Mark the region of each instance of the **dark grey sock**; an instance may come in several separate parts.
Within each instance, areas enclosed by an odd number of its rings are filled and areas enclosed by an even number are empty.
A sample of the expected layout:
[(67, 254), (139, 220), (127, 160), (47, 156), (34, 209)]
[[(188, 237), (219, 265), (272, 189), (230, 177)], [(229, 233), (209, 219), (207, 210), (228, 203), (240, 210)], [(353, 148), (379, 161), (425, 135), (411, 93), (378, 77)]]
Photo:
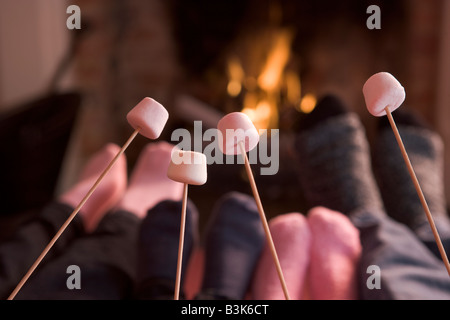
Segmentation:
[[(307, 117), (303, 120), (306, 129), (300, 129), (296, 136), (295, 149), (297, 156), (297, 164), (300, 182), (310, 206), (323, 206), (347, 214), (361, 208), (370, 208), (379, 209), (384, 207), (372, 172), (369, 148), (364, 129), (356, 114), (347, 111), (342, 105), (337, 98), (332, 99), (328, 98), (321, 101), (311, 115), (311, 118)], [(321, 118), (314, 114), (321, 108), (326, 110), (321, 111)], [(333, 112), (327, 113), (326, 109), (333, 109)], [(309, 124), (312, 120), (314, 125)], [(339, 108), (340, 112), (336, 112)]]
[(263, 248), (265, 241), (264, 231), (258, 213), (255, 201), (252, 197), (237, 193), (232, 193), (223, 197), (218, 204), (206, 228), (205, 239), (205, 266), (203, 283), (198, 299), (244, 299), (252, 277), (255, 267)]
[[(409, 226), (423, 241), (433, 243), (434, 239), (424, 210), (405, 163), (391, 127), (381, 126), (377, 143), (374, 150), (374, 169), (388, 214), (396, 220)], [(409, 116), (405, 117), (400, 113), (394, 115), (399, 132), (401, 136), (410, 160), (441, 237), (450, 239), (450, 223), (447, 215), (443, 179), (443, 143), (438, 135)]]
[[(143, 220), (141, 226), (138, 237), (138, 264), (136, 297), (139, 299), (173, 299), (175, 284), (179, 242), (182, 202), (168, 201), (161, 202), (151, 209)], [(187, 206), (182, 271), (182, 280), (195, 242), (197, 241), (198, 213), (194, 205), (189, 201)], [(183, 289), (180, 293), (180, 298), (183, 298)]]

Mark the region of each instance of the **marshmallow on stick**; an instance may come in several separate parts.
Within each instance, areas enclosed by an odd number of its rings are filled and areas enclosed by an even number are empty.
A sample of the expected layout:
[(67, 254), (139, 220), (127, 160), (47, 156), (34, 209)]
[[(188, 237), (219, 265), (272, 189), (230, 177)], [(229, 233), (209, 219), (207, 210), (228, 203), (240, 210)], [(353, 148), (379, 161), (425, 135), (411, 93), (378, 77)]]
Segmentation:
[(101, 174), (94, 184), (58, 231), (33, 264), (8, 298), (8, 300), (12, 300), (17, 294), (40, 263), (80, 210), (87, 201), (103, 179), (139, 133), (150, 139), (157, 139), (160, 135), (168, 119), (169, 114), (163, 106), (153, 99), (146, 97), (135, 106), (127, 115), (127, 119), (129, 123), (135, 130), (131, 135), (123, 146)]
[(390, 73), (384, 72), (379, 72), (370, 77), (363, 86), (363, 92), (368, 111), (373, 115), (378, 117), (387, 115), (388, 119), (393, 131), (412, 180), (425, 212), (443, 261), (450, 277), (450, 265), (432, 216), (425, 198), (405, 148), (399, 132), (391, 113), (399, 107), (405, 99), (405, 90), (397, 80)]
[(222, 143), (219, 142), (219, 147), (224, 154), (231, 155), (241, 154), (244, 160), (245, 168), (257, 206), (260, 218), (262, 222), (268, 245), (271, 252), (280, 281), (286, 300), (290, 299), (287, 287), (275, 247), (272, 238), (264, 211), (249, 162), (246, 153), (256, 147), (259, 141), (259, 135), (257, 130), (251, 120), (246, 114), (239, 112), (232, 112), (223, 117), (218, 123), (217, 127), (222, 136)]
[(187, 203), (188, 185), (203, 185), (207, 180), (207, 163), (206, 156), (201, 153), (189, 151), (184, 151), (176, 149), (172, 152), (171, 161), (168, 168), (167, 175), (170, 179), (179, 182), (184, 183), (181, 218), (179, 242), (177, 266), (175, 287), (174, 300), (179, 300), (181, 280), (182, 263), (182, 259), (184, 243), (184, 239), (186, 215)]

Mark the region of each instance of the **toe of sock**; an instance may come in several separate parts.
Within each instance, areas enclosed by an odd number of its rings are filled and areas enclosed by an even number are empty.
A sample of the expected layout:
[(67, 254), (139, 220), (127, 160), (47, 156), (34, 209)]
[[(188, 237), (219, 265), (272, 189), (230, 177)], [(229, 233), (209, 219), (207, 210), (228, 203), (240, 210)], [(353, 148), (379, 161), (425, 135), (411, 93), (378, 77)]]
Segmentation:
[(335, 211), (322, 207), (317, 207), (310, 210), (308, 214), (308, 221), (313, 235), (312, 240), (310, 276), (310, 283), (311, 297), (314, 299), (324, 300), (335, 299), (357, 299), (357, 288), (356, 284), (358, 264), (361, 253), (361, 245), (359, 237), (359, 232), (350, 221), (347, 216)]
[[(269, 224), (274, 244), (289, 294), (290, 299), (297, 300), (302, 299), (307, 270), (309, 265), (311, 238), (311, 232), (305, 217), (299, 213), (288, 213), (276, 217), (270, 220)], [(256, 299), (283, 300), (285, 297), (269, 247), (266, 246), (258, 263), (252, 285), (252, 297)]]
[(322, 97), (318, 102), (316, 106), (313, 111), (297, 122), (295, 127), (296, 131), (301, 132), (310, 129), (329, 118), (348, 112), (348, 108), (344, 104), (341, 99), (334, 95), (329, 94)]

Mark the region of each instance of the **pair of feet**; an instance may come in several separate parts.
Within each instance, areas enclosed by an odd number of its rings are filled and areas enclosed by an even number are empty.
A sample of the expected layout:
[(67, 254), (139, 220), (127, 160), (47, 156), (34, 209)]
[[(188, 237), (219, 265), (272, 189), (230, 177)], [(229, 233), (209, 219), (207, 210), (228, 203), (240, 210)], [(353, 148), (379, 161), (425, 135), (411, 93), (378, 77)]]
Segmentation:
[[(172, 145), (166, 142), (150, 143), (144, 148), (128, 181), (127, 172), (127, 163), (125, 155), (121, 156), (83, 206), (78, 214), (81, 218), (87, 232), (92, 232), (96, 227), (105, 214), (113, 210), (125, 210), (134, 214), (139, 218), (143, 218), (149, 209), (164, 199), (181, 200), (183, 189), (183, 184), (168, 179), (166, 173), (171, 159)], [(84, 167), (77, 183), (59, 197), (59, 201), (75, 208), (85, 196), (103, 171), (118, 153), (120, 149), (116, 144), (107, 144), (90, 159)]]
[[(226, 299), (239, 300), (247, 298), (259, 300), (284, 300), (285, 296), (264, 232), (254, 198), (248, 195), (233, 192), (220, 197), (210, 217), (200, 244), (198, 230), (198, 213), (193, 203), (188, 203), (185, 231), (185, 243), (183, 255), (182, 283), (181, 288), (182, 298), (206, 300), (215, 299)], [(344, 214), (321, 207), (316, 207), (309, 211), (307, 216), (296, 212), (280, 215), (270, 220), (269, 225), (290, 298), (295, 300), (304, 299), (357, 299), (357, 271), (361, 248), (358, 231)], [(162, 201), (150, 210), (141, 225), (138, 244), (138, 276), (135, 296), (140, 299), (172, 299), (174, 293), (180, 222), (181, 202)]]
[[(323, 206), (350, 216), (360, 210), (372, 210), (381, 214), (387, 213), (390, 217), (406, 225), (418, 234), (425, 232), (431, 234), (427, 219), (410, 177), (391, 128), (386, 117), (380, 118), (378, 136), (371, 151), (365, 133), (365, 129), (356, 114), (349, 112), (340, 100), (333, 96), (326, 96), (319, 102), (314, 111), (302, 120), (296, 138), (295, 150), (298, 160), (299, 178), (307, 199), (311, 206)], [(412, 114), (399, 109), (394, 114), (398, 128), (415, 171), (437, 225), (444, 233), (449, 234), (450, 226), (447, 214), (443, 183), (443, 144), (439, 136), (431, 130), (417, 117)]]

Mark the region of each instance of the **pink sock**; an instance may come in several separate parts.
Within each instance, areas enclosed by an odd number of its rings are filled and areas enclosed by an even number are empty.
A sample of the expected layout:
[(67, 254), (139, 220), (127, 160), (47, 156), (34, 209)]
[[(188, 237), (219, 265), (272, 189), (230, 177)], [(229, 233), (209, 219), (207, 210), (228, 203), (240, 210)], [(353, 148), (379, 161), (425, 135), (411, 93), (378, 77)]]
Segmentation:
[(117, 207), (131, 212), (142, 218), (146, 215), (147, 211), (159, 202), (165, 200), (172, 200), (177, 201), (182, 199), (183, 184), (172, 180), (167, 177), (167, 170), (171, 160), (171, 153), (174, 146), (166, 142), (149, 143), (141, 153), (138, 159), (130, 179), (129, 185), (122, 199)]
[[(108, 211), (115, 205), (122, 195), (126, 187), (127, 179), (126, 159), (124, 155), (121, 155), (115, 164), (105, 176), (86, 202), (77, 214), (81, 217), (87, 231), (89, 232), (96, 228), (97, 224)], [(99, 151), (91, 158), (83, 169), (79, 180), (75, 186), (60, 196), (59, 200), (75, 208), (77, 207), (103, 172), (120, 150), (120, 147), (114, 144), (107, 144), (104, 148)]]
[[(291, 213), (278, 216), (270, 220), (269, 225), (274, 243), (291, 300), (298, 300), (302, 298), (306, 274), (309, 264), (311, 237), (309, 226), (304, 216), (298, 213)], [(269, 247), (266, 245), (258, 264), (252, 286), (252, 299), (260, 300), (284, 300), (285, 296), (276, 269)]]
[(309, 286), (311, 299), (318, 300), (332, 300), (357, 299), (357, 271), (361, 250), (359, 232), (347, 217), (339, 212), (333, 211), (323, 207), (315, 207), (309, 211), (307, 218), (312, 232), (312, 241), (310, 271), (310, 281)]

